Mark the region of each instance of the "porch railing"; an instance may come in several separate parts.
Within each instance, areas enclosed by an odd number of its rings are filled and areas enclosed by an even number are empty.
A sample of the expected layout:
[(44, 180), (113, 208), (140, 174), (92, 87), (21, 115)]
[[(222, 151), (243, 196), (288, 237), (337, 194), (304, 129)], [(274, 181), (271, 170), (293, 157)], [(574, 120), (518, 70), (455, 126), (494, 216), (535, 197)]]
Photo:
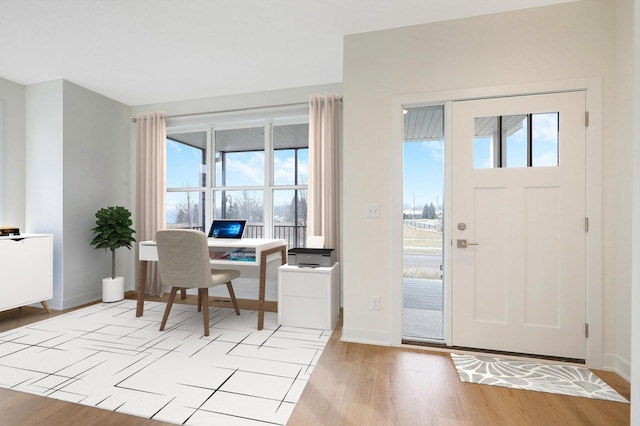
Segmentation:
[[(306, 225), (275, 225), (273, 238), (286, 240), (288, 248), (301, 247), (306, 247)], [(244, 235), (245, 238), (264, 238), (264, 229), (263, 225), (252, 225), (248, 224), (245, 228)]]
[[(307, 229), (306, 225), (301, 225), (297, 226), (293, 225), (275, 225), (273, 238), (286, 240), (288, 248), (301, 247), (306, 247), (307, 239), (306, 233)], [(259, 225), (247, 224), (244, 231), (243, 236), (245, 238), (264, 238), (264, 225)], [(204, 232), (208, 232), (208, 228), (206, 231), (202, 226), (194, 226), (190, 227), (185, 224), (172, 224), (167, 227), (178, 229), (196, 229)]]

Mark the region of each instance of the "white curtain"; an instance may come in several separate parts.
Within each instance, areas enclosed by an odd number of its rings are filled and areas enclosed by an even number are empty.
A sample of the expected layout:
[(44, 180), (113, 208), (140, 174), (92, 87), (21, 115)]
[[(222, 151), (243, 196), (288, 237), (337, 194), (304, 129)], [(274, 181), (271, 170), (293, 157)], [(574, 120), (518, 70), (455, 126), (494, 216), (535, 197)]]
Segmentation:
[[(137, 117), (137, 170), (136, 193), (136, 238), (138, 242), (155, 239), (155, 234), (157, 230), (166, 228), (166, 219), (165, 215), (166, 203), (166, 132), (165, 113), (161, 112), (140, 113)], [(145, 287), (145, 294), (156, 296), (164, 294), (158, 275), (156, 262), (148, 262), (147, 271), (147, 281)]]
[(310, 96), (309, 105), (309, 157), (308, 208), (307, 215), (308, 235), (315, 235), (324, 236), (324, 245), (328, 248), (335, 248), (337, 258), (340, 250), (339, 203), (339, 141), (340, 137), (341, 97), (333, 94), (327, 94), (321, 95), (315, 94)]

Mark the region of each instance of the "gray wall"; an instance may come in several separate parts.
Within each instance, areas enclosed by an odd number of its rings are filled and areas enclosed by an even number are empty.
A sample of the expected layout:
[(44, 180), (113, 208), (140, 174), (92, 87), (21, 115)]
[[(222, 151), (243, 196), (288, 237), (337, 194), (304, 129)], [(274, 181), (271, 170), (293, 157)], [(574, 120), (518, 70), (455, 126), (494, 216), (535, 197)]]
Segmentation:
[[(129, 107), (66, 81), (58, 80), (26, 87), (26, 162), (26, 230), (35, 233), (52, 233), (54, 237), (54, 297), (50, 304), (53, 309), (66, 308), (101, 299), (101, 279), (111, 275), (111, 254), (94, 248), (88, 244), (92, 238), (91, 228), (95, 225), (95, 211), (110, 205), (122, 205), (132, 210), (130, 195), (134, 187), (131, 176), (129, 140), (130, 115)], [(129, 288), (133, 288), (133, 252), (122, 248), (118, 252), (118, 275), (124, 275)]]
[(14, 226), (24, 229), (25, 220), (24, 197), (25, 189), (24, 185), (25, 125), (25, 89), (22, 85), (0, 78), (0, 97), (4, 105), (4, 119), (3, 136), (0, 141), (3, 145), (0, 170), (2, 190), (0, 192), (2, 199), (0, 203), (0, 217), (3, 226)]

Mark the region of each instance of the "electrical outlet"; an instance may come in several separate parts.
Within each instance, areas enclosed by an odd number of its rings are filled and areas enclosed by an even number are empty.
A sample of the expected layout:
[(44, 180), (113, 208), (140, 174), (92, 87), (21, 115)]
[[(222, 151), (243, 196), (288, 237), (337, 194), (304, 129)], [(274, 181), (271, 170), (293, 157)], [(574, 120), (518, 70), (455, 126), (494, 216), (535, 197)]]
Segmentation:
[(380, 297), (378, 296), (371, 296), (370, 299), (370, 310), (378, 311), (380, 308)]

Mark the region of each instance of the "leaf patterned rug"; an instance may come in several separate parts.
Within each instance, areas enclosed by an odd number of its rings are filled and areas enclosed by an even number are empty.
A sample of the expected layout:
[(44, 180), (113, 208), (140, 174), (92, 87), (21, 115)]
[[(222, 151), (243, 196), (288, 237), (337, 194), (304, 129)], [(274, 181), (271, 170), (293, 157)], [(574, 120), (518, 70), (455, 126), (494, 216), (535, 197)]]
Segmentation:
[(451, 353), (451, 357), (460, 377), (463, 382), (489, 385), (582, 397), (628, 403), (628, 401), (612, 388), (599, 378), (587, 368), (569, 365), (551, 364), (527, 360), (505, 359), (486, 356), (479, 356)]

